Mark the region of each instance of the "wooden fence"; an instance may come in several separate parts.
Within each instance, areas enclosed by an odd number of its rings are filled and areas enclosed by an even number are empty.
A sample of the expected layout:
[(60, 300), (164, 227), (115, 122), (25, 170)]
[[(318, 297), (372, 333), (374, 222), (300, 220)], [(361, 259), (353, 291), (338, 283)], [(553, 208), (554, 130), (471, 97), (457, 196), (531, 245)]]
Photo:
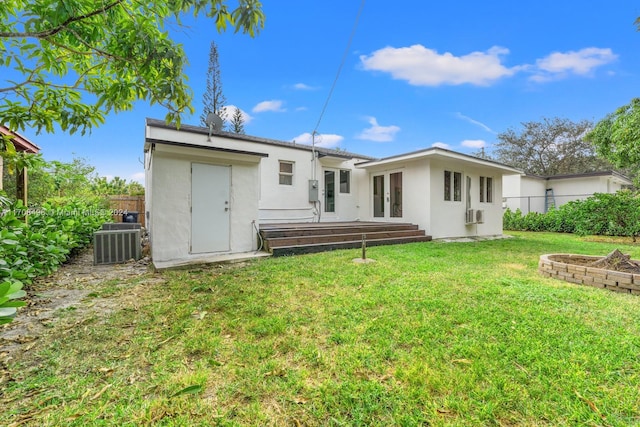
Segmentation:
[(109, 196), (109, 207), (113, 212), (113, 222), (123, 222), (123, 213), (138, 213), (138, 222), (145, 228), (145, 199), (144, 195), (139, 196), (117, 195)]

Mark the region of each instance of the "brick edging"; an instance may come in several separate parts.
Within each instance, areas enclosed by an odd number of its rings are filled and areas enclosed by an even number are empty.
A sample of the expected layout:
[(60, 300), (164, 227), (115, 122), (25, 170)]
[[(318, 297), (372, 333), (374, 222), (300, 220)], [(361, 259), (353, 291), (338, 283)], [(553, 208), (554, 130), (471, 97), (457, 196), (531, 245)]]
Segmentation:
[(578, 265), (564, 263), (552, 260), (554, 256), (591, 258), (596, 261), (604, 257), (566, 254), (546, 254), (540, 256), (538, 268), (539, 273), (547, 277), (554, 278), (572, 283), (606, 289), (617, 292), (640, 295), (640, 274), (634, 274)]

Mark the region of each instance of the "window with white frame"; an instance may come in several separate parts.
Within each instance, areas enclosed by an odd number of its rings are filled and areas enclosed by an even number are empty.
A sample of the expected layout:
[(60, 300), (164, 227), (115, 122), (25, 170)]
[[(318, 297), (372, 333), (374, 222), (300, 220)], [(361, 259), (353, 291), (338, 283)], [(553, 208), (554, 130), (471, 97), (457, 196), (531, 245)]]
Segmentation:
[(493, 177), (486, 177), (480, 176), (479, 186), (480, 196), (480, 202), (487, 203), (493, 203)]
[(288, 161), (279, 161), (279, 185), (287, 185), (291, 186), (293, 183), (294, 166), (294, 162)]
[(462, 173), (458, 172), (454, 172), (445, 170), (444, 173), (444, 201), (462, 201)]
[(350, 193), (350, 171), (348, 170), (340, 170), (339, 179), (340, 177), (340, 193)]

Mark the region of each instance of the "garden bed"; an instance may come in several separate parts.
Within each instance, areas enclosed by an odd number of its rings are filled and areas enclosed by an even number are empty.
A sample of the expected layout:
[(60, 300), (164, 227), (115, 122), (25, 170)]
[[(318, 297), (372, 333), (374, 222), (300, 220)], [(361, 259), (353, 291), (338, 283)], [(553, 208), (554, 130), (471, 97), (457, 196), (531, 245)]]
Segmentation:
[[(606, 289), (617, 292), (640, 295), (640, 268), (627, 265), (623, 268), (616, 268), (612, 266), (605, 268), (594, 266), (603, 261), (607, 257), (567, 254), (545, 254), (540, 257), (538, 270), (543, 276), (559, 279), (572, 283)], [(639, 262), (631, 260), (631, 265)]]

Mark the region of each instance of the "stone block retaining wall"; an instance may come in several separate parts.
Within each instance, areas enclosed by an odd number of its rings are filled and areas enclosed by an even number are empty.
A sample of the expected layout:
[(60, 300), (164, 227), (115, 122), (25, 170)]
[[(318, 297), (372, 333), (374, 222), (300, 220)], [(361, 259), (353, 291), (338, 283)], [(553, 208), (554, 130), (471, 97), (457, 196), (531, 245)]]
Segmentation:
[(564, 254), (547, 254), (540, 257), (538, 270), (543, 276), (559, 279), (572, 283), (606, 289), (617, 292), (640, 295), (640, 274), (634, 274), (578, 265), (557, 261), (555, 260), (561, 258), (565, 259), (573, 257), (592, 259), (596, 261), (604, 257)]

